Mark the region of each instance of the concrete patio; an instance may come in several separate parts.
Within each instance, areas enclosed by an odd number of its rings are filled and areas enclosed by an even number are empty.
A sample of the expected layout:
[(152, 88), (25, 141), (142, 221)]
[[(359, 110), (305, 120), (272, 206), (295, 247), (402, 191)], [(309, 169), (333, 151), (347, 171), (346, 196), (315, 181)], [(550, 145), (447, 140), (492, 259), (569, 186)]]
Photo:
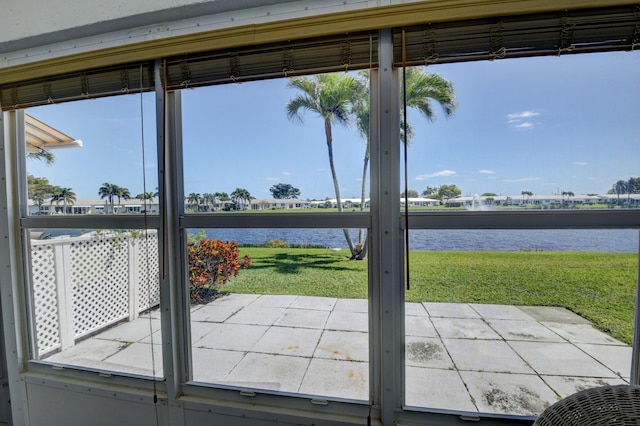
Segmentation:
[[(594, 328), (588, 321), (563, 308), (441, 303), (406, 303), (406, 401), (408, 406), (487, 413), (535, 415), (560, 398), (587, 387), (628, 382), (630, 374), (631, 347)], [(368, 367), (367, 300), (318, 297), (232, 294), (205, 305), (196, 306), (191, 311), (194, 381), (311, 395), (368, 401)], [(113, 327), (47, 359), (52, 362), (133, 374), (162, 376), (158, 311), (154, 311), (135, 320)]]

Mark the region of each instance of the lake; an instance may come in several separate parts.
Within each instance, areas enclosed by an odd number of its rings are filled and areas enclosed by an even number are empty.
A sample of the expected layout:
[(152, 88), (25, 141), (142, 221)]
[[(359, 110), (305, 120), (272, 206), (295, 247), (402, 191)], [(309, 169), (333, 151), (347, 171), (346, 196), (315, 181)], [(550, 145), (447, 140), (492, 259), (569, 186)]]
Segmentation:
[[(594, 230), (410, 230), (410, 250), (444, 250), (519, 251), (572, 251), (595, 252), (638, 252), (639, 242), (639, 231), (632, 229), (598, 229)], [(231, 241), (235, 240), (240, 244), (260, 245), (270, 240), (281, 240), (293, 245), (321, 246), (331, 248), (346, 248), (347, 244), (342, 229), (271, 229), (210, 229), (206, 232), (208, 237)], [(53, 237), (63, 235), (80, 235), (80, 230), (58, 229), (56, 230), (43, 230)], [(357, 243), (358, 234), (357, 230), (351, 230), (352, 240)], [(189, 230), (195, 233), (198, 230)]]
[[(410, 230), (410, 248), (417, 250), (472, 250), (495, 251), (586, 251), (615, 252), (637, 252), (639, 245), (639, 231), (630, 229), (596, 230)], [(225, 240), (235, 240), (240, 244), (262, 244), (270, 240), (282, 240), (291, 244), (320, 246), (334, 248), (347, 248), (346, 241), (342, 229), (208, 229), (207, 236)], [(352, 239), (357, 242), (357, 231), (351, 230)]]

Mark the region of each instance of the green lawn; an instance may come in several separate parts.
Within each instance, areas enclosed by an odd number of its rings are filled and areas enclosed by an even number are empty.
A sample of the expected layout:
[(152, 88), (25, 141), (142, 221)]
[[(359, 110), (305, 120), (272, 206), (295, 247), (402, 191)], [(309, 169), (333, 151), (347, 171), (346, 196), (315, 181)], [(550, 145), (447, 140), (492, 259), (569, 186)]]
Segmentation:
[[(628, 344), (632, 341), (638, 261), (637, 255), (633, 253), (506, 252), (458, 251), (445, 252), (428, 251), (411, 251), (411, 290), (406, 293), (406, 301), (464, 302), (521, 305), (537, 305), (565, 307), (592, 321), (596, 326)], [(367, 262), (348, 261), (348, 252), (316, 248), (259, 248), (241, 247), (241, 254), (250, 254), (254, 263), (225, 285), (224, 291), (243, 293), (308, 295), (347, 298), (367, 298)]]

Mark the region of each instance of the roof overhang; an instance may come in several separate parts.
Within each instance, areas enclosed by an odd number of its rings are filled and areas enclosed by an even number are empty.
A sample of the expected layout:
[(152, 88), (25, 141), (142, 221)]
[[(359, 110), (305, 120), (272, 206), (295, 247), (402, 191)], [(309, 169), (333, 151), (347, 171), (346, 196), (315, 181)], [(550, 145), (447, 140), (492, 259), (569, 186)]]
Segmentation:
[(52, 149), (69, 148), (82, 147), (82, 141), (73, 139), (73, 138), (25, 113), (26, 148), (27, 152), (38, 152), (43, 150), (48, 151)]

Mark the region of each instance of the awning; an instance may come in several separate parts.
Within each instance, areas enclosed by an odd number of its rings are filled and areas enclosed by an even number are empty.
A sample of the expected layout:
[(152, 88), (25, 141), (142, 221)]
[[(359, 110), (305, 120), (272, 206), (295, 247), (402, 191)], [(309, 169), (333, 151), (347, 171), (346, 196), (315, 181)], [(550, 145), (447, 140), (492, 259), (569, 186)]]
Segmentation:
[(52, 149), (82, 147), (82, 140), (76, 140), (54, 128), (25, 113), (26, 147), (27, 152), (38, 152), (43, 150), (48, 151)]

